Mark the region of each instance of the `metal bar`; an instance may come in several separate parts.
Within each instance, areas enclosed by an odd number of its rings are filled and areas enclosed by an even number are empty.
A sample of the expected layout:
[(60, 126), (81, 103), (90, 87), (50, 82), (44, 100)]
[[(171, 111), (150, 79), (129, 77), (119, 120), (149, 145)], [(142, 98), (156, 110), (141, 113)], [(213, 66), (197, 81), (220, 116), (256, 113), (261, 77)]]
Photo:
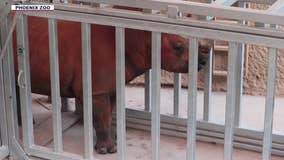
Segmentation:
[(16, 102), (15, 81), (14, 72), (13, 53), (14, 55), (11, 37), (8, 41), (7, 36), (10, 36), (8, 32), (9, 28), (9, 16), (7, 15), (2, 21), (3, 26), (1, 26), (3, 32), (1, 34), (1, 39), (6, 39), (6, 44), (2, 44), (7, 46), (7, 51), (6, 49), (7, 54), (3, 57), (3, 70), (4, 76), (5, 104), (5, 108), (6, 106), (5, 112), (7, 119), (7, 124), (8, 131), (9, 147), (11, 147), (12, 143), (12, 139), (16, 137), (18, 138), (18, 125), (16, 109), (17, 109)]
[(181, 74), (179, 73), (174, 73), (174, 110), (173, 112), (174, 116), (179, 116), (179, 113), (181, 105)]
[[(63, 152), (61, 153), (52, 151), (50, 148), (35, 145), (28, 149), (27, 152), (30, 156), (31, 155), (42, 158), (48, 158), (50, 160), (81, 160), (85, 158), (79, 155), (65, 152)], [(92, 160), (96, 160), (98, 159), (94, 159)]]
[[(280, 34), (283, 39), (283, 34), (284, 33), (279, 30), (265, 30), (258, 28), (254, 28), (246, 26), (237, 25), (231, 24), (217, 23), (208, 21), (206, 22), (202, 21), (198, 21), (185, 18), (183, 19), (177, 19), (179, 20), (173, 19), (165, 18), (165, 15), (157, 14), (152, 14), (147, 16), (146, 17), (144, 13), (127, 11), (125, 10), (117, 10), (109, 8), (110, 9), (101, 9), (93, 10), (93, 8), (86, 6), (74, 6), (62, 5), (55, 5), (57, 6), (55, 7), (59, 9), (54, 12), (63, 11), (76, 12), (80, 12), (85, 11), (82, 13), (87, 13), (103, 15), (112, 16), (123, 18), (135, 19), (146, 20), (154, 21), (158, 22), (171, 23), (195, 27), (202, 28), (206, 28), (220, 30), (224, 31), (224, 30), (228, 31), (229, 30), (233, 32), (238, 32), (242, 33), (246, 32), (248, 34), (254, 34), (266, 36), (275, 36), (279, 38)], [(26, 14), (38, 16), (48, 16), (45, 14), (40, 14), (36, 15), (28, 12), (29, 13), (24, 13)], [(243, 21), (243, 18), (239, 20)], [(209, 37), (204, 37), (207, 38)]]
[[(145, 93), (145, 111), (146, 111), (150, 112), (151, 110), (151, 97), (152, 99), (151, 92), (151, 69), (149, 69), (145, 74), (145, 91), (144, 89)], [(146, 13), (153, 13), (153, 10), (149, 9), (143, 9), (143, 12)]]
[[(236, 72), (235, 70), (237, 80), (236, 81), (236, 90), (235, 107), (235, 127), (239, 127), (241, 119), (242, 100), (243, 84), (243, 78), (244, 72), (243, 74), (244, 66), (245, 46), (245, 44), (239, 43), (238, 46), (238, 54), (240, 54), (237, 58), (237, 63)], [(238, 6), (241, 7), (245, 7), (245, 3), (243, 2), (238, 2)], [(244, 24), (246, 22), (241, 20), (239, 22), (240, 24)]]
[(62, 124), (61, 107), (60, 84), (59, 69), (58, 44), (58, 40), (57, 21), (54, 19), (48, 19), (49, 40), (49, 48), (50, 54), (49, 52), (50, 64), (50, 73), (51, 91), (52, 109), (53, 115), (52, 113), (53, 119), (53, 128), (54, 144), (54, 148), (55, 152), (61, 152), (63, 151), (62, 132)]
[(204, 96), (204, 102), (203, 119), (205, 121), (210, 121), (211, 117), (210, 117), (212, 110), (212, 104), (211, 106), (212, 97), (211, 99), (212, 93), (212, 85), (213, 67), (213, 50), (215, 49), (211, 48), (208, 59), (205, 69), (205, 79)]
[(194, 37), (190, 37), (189, 40), (189, 44), (190, 48), (189, 49), (188, 76), (188, 106), (187, 113), (188, 117), (187, 124), (187, 160), (195, 160), (196, 137), (196, 128), (197, 108), (197, 81), (198, 73), (197, 75), (198, 67), (198, 39)]
[(233, 141), (235, 121), (235, 105), (237, 88), (236, 86), (237, 82), (236, 66), (237, 68), (238, 48), (239, 44), (234, 42), (229, 42), (228, 64), (228, 68), (227, 87), (228, 89), (227, 93), (226, 102), (225, 129), (224, 158), (226, 160), (232, 160)]
[(23, 160), (30, 160), (28, 156), (25, 152), (22, 147), (17, 140), (18, 139), (13, 138), (11, 144), (12, 142), (11, 148), (9, 148), (10, 152), (11, 150), (13, 155), (12, 156), (19, 158), (21, 158)]
[(25, 151), (29, 148), (34, 145), (33, 119), (32, 111), (31, 98), (31, 88), (30, 79), (29, 52), (28, 35), (27, 16), (23, 15), (19, 15), (17, 22), (17, 44), (18, 52), (17, 50), (18, 57), (19, 79), (18, 84), (19, 86), (21, 106), (22, 127), (23, 133), (23, 144)]
[(8, 145), (8, 139), (7, 124), (7, 120), (5, 108), (5, 96), (4, 91), (3, 74), (2, 65), (2, 61), (0, 61), (0, 134), (1, 132), (0, 137), (0, 144), (1, 144), (0, 146)]
[[(100, 3), (125, 6), (131, 7), (144, 8), (156, 10), (166, 10), (168, 6), (169, 6), (173, 5), (178, 7), (180, 12), (185, 13), (190, 13), (198, 15), (218, 17), (234, 19), (241, 20), (245, 19), (246, 20), (261, 22), (271, 24), (284, 24), (284, 21), (283, 16), (276, 14), (267, 14), (263, 12), (258, 10), (248, 9), (241, 8), (216, 5), (201, 3), (186, 1), (179, 1), (157, 0), (142, 0), (144, 1), (136, 0), (95, 0), (96, 3)], [(89, 1), (95, 2), (92, 0), (81, 0), (85, 2), (91, 2)], [(280, 20), (281, 16), (283, 20)]]
[(121, 160), (125, 160), (126, 158), (126, 134), (125, 113), (125, 29), (123, 28), (116, 27), (116, 34), (115, 38), (116, 42), (116, 86), (117, 112), (117, 132), (118, 152), (118, 159)]
[(235, 102), (235, 118), (234, 122), (236, 127), (237, 127), (240, 125), (241, 115), (242, 101), (243, 83), (243, 77), (244, 53), (244, 44), (238, 44), (238, 50), (237, 52), (238, 56), (236, 57), (237, 65), (235, 69), (236, 78), (235, 85), (236, 89)]
[(151, 110), (151, 98), (152, 100), (151, 91), (151, 69), (149, 70), (145, 73), (145, 83), (144, 81), (145, 85), (145, 111), (146, 111), (150, 112)]
[[(8, 146), (8, 136), (7, 123), (6, 110), (5, 93), (4, 76), (3, 65), (3, 61), (4, 60), (0, 59), (0, 144), (1, 144), (0, 146)], [(3, 32), (5, 27), (4, 25), (6, 24), (2, 23), (0, 25), (0, 46), (1, 48), (3, 43), (1, 40), (4, 40), (1, 38), (4, 38), (4, 34)], [(3, 22), (5, 21), (1, 19), (1, 22)]]
[[(136, 29), (147, 30), (157, 32), (162, 32), (178, 34), (185, 35), (189, 35), (195, 37), (211, 39), (216, 39), (228, 41), (233, 41), (242, 43), (246, 43), (260, 45), (277, 48), (282, 48), (284, 41), (282, 37), (283, 33), (279, 30), (258, 29), (242, 26), (226, 25), (222, 24), (222, 25), (210, 22), (200, 22), (187, 19), (184, 21), (180, 19), (176, 24), (172, 24), (173, 19), (162, 18), (162, 20), (160, 16), (151, 16), (151, 21), (147, 20), (142, 20), (132, 19), (121, 17), (115, 17), (99, 15), (82, 13), (78, 13), (62, 11), (56, 11), (45, 14), (38, 12), (36, 14), (32, 12), (26, 12), (23, 14), (27, 15), (43, 17), (53, 17), (59, 19), (82, 22), (98, 24), (123, 27), (126, 28), (131, 26), (131, 28)], [(139, 17), (143, 19), (147, 19), (145, 15), (137, 13), (135, 15), (126, 13), (121, 14), (121, 12), (112, 12), (111, 14), (121, 15), (126, 16)], [(90, 11), (89, 9), (81, 8), (85, 11), (93, 13), (97, 11), (94, 10)], [(200, 26), (210, 26), (209, 28), (205, 28)], [(77, 10), (78, 6), (73, 10)], [(230, 27), (230, 31), (226, 30)], [(259, 41), (255, 41), (256, 38)]]
[(266, 96), (265, 111), (264, 131), (263, 140), (263, 144), (262, 159), (265, 160), (270, 160), (271, 156), (272, 141), (273, 121), (274, 106), (275, 98), (275, 85), (276, 81), (277, 61), (277, 49), (273, 48), (269, 48), (269, 62), (268, 71), (267, 90)]
[(152, 108), (152, 112), (151, 116), (152, 122), (151, 128), (152, 148), (152, 160), (159, 160), (160, 158), (160, 90), (161, 70), (161, 33), (159, 32), (152, 32), (152, 83), (151, 89), (152, 95), (152, 105), (151, 103)]
[[(235, 147), (252, 151), (262, 152), (263, 135), (263, 131), (250, 129), (240, 128), (236, 127), (235, 129), (234, 145)], [(212, 122), (197, 121), (197, 140), (204, 142), (224, 144), (224, 134), (225, 126), (222, 124), (216, 124)], [(164, 135), (174, 136), (183, 138), (187, 138), (187, 119), (183, 118), (175, 117), (171, 115), (161, 115), (161, 134)], [(144, 111), (132, 109), (126, 109), (126, 122), (128, 127), (131, 128), (149, 131), (151, 131), (151, 113)], [(283, 134), (277, 133), (273, 133), (272, 155), (284, 156), (284, 143)]]
[(93, 115), (92, 104), (92, 75), (91, 64), (92, 60), (91, 45), (91, 33), (90, 24), (84, 23), (81, 24), (82, 32), (82, 64), (83, 88), (83, 101), (84, 125), (84, 146), (85, 151), (84, 158), (87, 159), (92, 159), (93, 157), (93, 120), (92, 113)]

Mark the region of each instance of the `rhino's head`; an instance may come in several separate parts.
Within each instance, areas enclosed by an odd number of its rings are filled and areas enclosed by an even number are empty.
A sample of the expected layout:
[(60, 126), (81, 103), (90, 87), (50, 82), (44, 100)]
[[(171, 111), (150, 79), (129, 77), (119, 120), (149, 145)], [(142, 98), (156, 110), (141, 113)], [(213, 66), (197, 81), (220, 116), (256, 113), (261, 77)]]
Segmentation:
[[(162, 56), (161, 54), (162, 62), (162, 69), (172, 72), (180, 73), (184, 73), (188, 72), (188, 53), (189, 47), (188, 38), (185, 38), (181, 36), (169, 34), (163, 34), (162, 37)], [(208, 40), (199, 40), (198, 66), (198, 70), (202, 69), (206, 64), (207, 62), (210, 50), (213, 44), (212, 41)]]

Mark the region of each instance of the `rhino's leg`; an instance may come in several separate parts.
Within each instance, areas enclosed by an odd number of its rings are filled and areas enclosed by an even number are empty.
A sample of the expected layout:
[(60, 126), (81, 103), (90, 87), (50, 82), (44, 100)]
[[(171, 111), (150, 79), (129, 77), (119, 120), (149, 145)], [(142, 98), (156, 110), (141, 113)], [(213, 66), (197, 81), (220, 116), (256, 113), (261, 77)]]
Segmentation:
[[(116, 109), (116, 95), (114, 92), (112, 95), (111, 93), (110, 99), (111, 101), (112, 111)], [(117, 143), (117, 128), (116, 124), (117, 124), (116, 122), (114, 126), (113, 124), (112, 131), (112, 136), (115, 142), (116, 145)], [(116, 121), (116, 118), (115, 119)]]
[(83, 115), (83, 108), (82, 104), (78, 98), (75, 98), (75, 114), (82, 115)]
[(111, 135), (111, 128), (112, 112), (112, 108), (110, 99), (110, 95), (106, 94), (107, 95), (102, 95), (94, 96), (93, 101), (93, 114), (94, 126), (96, 131), (96, 135), (97, 139), (95, 147), (96, 151), (101, 154), (112, 153), (116, 152), (116, 148), (115, 144)]

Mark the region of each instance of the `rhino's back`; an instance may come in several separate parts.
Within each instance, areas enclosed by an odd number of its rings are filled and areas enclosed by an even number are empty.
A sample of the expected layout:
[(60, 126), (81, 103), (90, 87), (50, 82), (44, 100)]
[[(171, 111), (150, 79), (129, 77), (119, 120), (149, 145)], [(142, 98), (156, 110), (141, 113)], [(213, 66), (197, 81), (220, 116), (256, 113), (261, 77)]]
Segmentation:
[[(82, 78), (81, 39), (81, 24), (76, 22), (58, 21), (58, 39), (59, 61), (59, 71), (61, 92), (62, 96), (71, 97), (77, 96), (81, 94), (82, 82)], [(114, 42), (114, 30), (112, 27), (93, 25), (91, 27), (91, 36), (92, 42), (91, 46), (92, 50), (92, 69), (93, 93), (98, 94), (110, 92), (114, 89), (115, 78), (114, 65), (115, 67)], [(32, 92), (42, 94), (50, 94), (50, 71), (48, 37), (48, 23), (47, 19), (33, 17), (29, 17), (28, 20), (29, 42), (30, 56), (31, 80)], [(16, 44), (15, 40), (13, 44)], [(16, 48), (14, 48), (15, 52)], [(17, 69), (17, 62), (16, 67)]]

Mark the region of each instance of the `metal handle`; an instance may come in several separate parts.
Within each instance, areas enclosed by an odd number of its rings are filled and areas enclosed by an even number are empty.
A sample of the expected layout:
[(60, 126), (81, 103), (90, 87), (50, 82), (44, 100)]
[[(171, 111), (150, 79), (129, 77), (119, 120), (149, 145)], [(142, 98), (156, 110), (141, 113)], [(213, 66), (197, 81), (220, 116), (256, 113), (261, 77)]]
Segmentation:
[(25, 85), (20, 83), (20, 80), (22, 76), (23, 72), (23, 70), (20, 70), (17, 77), (18, 86), (21, 88), (25, 88)]

